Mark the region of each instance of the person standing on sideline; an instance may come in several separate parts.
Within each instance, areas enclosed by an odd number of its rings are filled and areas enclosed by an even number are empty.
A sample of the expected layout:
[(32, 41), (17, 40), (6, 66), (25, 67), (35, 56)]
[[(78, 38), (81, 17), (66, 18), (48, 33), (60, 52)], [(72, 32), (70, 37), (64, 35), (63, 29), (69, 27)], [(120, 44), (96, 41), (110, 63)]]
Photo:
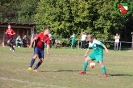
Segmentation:
[(116, 35), (114, 38), (115, 39), (114, 46), (114, 50), (117, 50), (118, 52), (119, 48), (119, 41), (120, 37), (117, 32)]
[(50, 40), (50, 48), (52, 48), (52, 34), (47, 35), (49, 36)]
[(50, 33), (50, 29), (48, 28), (44, 28), (44, 31), (35, 36), (36, 37), (32, 40), (30, 45), (29, 48), (31, 48), (35, 40), (34, 54), (32, 58), (29, 66), (28, 71), (32, 71), (32, 67), (37, 57), (39, 57), (40, 61), (38, 62), (34, 68), (33, 72), (37, 72), (38, 67), (41, 65), (44, 60), (44, 45), (46, 42), (47, 46), (47, 54), (50, 55), (49, 50), (50, 40), (48, 34)]
[(7, 42), (10, 48), (10, 51), (11, 49), (14, 53), (15, 50), (12, 43), (14, 35), (16, 34), (14, 30), (12, 28), (11, 30), (11, 25), (8, 25), (8, 29), (6, 30), (5, 35), (6, 33), (8, 37), (8, 41)]
[(82, 33), (81, 34), (81, 49), (86, 49), (86, 40), (87, 36), (85, 32), (84, 32)]
[(76, 40), (75, 41), (76, 37), (74, 33), (73, 34), (70, 38), (71, 38), (71, 49), (74, 49)]

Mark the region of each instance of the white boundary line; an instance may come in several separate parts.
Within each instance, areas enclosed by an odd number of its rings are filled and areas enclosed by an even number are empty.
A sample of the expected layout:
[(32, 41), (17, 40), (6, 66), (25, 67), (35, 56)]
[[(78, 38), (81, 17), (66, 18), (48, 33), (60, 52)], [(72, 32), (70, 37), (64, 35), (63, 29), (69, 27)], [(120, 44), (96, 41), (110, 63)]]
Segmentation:
[(48, 85), (40, 83), (33, 82), (27, 81), (29, 80), (26, 81), (17, 79), (13, 79), (2, 77), (0, 77), (0, 80), (5, 80), (6, 81), (7, 80), (21, 83), (25, 83), (29, 84), (36, 85), (44, 87), (57, 88), (68, 88), (66, 87), (61, 87), (53, 85)]

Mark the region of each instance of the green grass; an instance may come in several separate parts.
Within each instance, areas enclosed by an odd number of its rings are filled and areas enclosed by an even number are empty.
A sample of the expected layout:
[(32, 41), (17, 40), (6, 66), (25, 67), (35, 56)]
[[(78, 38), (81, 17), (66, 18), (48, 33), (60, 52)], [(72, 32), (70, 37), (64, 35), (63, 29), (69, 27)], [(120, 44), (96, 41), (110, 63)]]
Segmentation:
[[(98, 63), (94, 69), (92, 69), (88, 67), (86, 75), (79, 75), (78, 73), (82, 68), (84, 59), (83, 56), (85, 52), (84, 50), (80, 50), (76, 49), (75, 50), (67, 49), (51, 49), (51, 55), (49, 56), (45, 55), (45, 60), (38, 70), (39, 71), (38, 73), (30, 72), (27, 71), (28, 66), (33, 55), (33, 49), (23, 48), (16, 49), (16, 52), (11, 52), (8, 47), (0, 47), (0, 88), (132, 88), (133, 86), (133, 52), (129, 51), (112, 51), (108, 54), (105, 53), (104, 60), (105, 66), (106, 64), (108, 74), (109, 74), (107, 78), (104, 78), (102, 75), (101, 69)], [(37, 59), (35, 64), (34, 65), (38, 62), (39, 59)]]

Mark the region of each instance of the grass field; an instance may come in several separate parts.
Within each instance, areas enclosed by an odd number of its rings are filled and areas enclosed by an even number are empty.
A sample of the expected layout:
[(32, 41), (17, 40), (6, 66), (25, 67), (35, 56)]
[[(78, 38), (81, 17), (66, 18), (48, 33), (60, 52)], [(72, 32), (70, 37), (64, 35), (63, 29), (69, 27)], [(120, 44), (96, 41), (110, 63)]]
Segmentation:
[[(104, 62), (107, 67), (108, 77), (106, 78), (102, 76), (102, 74), (101, 69), (97, 63), (96, 68), (92, 69), (88, 67), (86, 75), (79, 75), (78, 73), (82, 68), (84, 59), (83, 56), (85, 51), (83, 50), (73, 49), (75, 50), (67, 49), (51, 49), (51, 55), (49, 56), (45, 55), (45, 60), (38, 70), (40, 72), (36, 73), (27, 71), (28, 66), (30, 62), (31, 58), (33, 54), (33, 49), (23, 48), (16, 49), (16, 52), (11, 52), (8, 47), (2, 48), (4, 47), (0, 47), (0, 88), (133, 88), (133, 52), (129, 51), (111, 51), (110, 49), (109, 55), (105, 53)], [(38, 58), (35, 63), (34, 66), (38, 62)]]

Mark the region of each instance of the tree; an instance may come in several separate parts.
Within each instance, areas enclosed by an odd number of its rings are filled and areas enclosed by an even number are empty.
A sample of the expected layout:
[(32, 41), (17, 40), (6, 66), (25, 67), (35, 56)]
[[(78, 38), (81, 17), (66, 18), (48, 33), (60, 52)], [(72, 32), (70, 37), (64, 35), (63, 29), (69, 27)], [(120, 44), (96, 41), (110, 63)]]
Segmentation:
[[(114, 2), (116, 1), (104, 0), (99, 0), (101, 1), (93, 0), (1, 0), (0, 4), (1, 4), (0, 8), (1, 7), (5, 9), (5, 12), (8, 12), (7, 8), (9, 8), (12, 10), (10, 11), (15, 11), (15, 16), (14, 16), (17, 22), (26, 23), (33, 23), (33, 22), (37, 24), (37, 32), (38, 32), (42, 31), (45, 26), (50, 27), (53, 36), (60, 38), (69, 38), (70, 36), (73, 32), (76, 33), (78, 38), (80, 38), (80, 33), (84, 31), (85, 32), (88, 34), (93, 34), (95, 38), (96, 38), (102, 41), (109, 40), (113, 40), (113, 37), (115, 33), (120, 33), (121, 37), (121, 40), (128, 41), (132, 40), (130, 34), (133, 29), (132, 23), (133, 19), (133, 13), (126, 17), (122, 17), (116, 14), (116, 13), (114, 9)], [(13, 20), (9, 20), (11, 21), (15, 21), (14, 18)], [(5, 18), (4, 21), (7, 21)], [(128, 1), (130, 1), (131, 0), (126, 0)], [(124, 1), (126, 1), (125, 0), (121, 0)]]
[(25, 0), (19, 4), (18, 7), (19, 11), (18, 12), (18, 22), (30, 23), (34, 23), (34, 16), (36, 13), (36, 9), (38, 5), (38, 1), (40, 0)]

